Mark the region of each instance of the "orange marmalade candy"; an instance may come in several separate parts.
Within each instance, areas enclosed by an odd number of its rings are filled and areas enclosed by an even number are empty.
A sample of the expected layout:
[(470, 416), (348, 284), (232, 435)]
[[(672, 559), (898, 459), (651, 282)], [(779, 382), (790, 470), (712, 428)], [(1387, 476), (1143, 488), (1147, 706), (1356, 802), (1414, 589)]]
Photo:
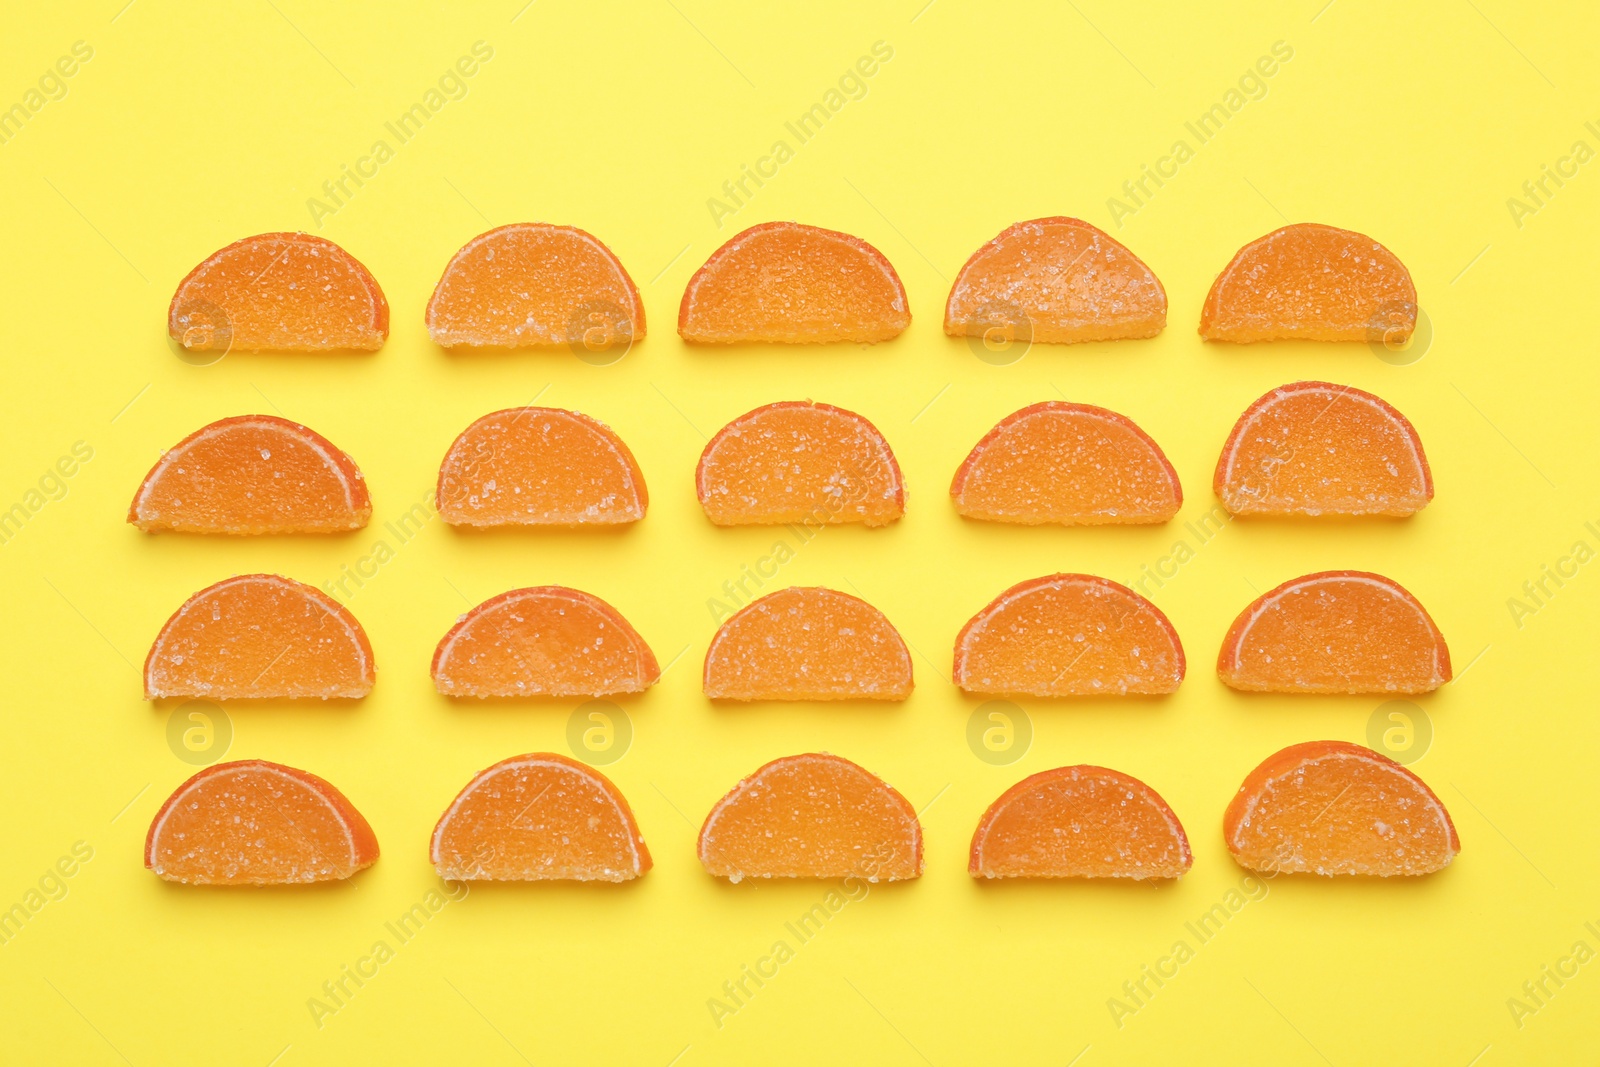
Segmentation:
[(1409, 271), (1387, 248), (1365, 235), (1320, 224), (1302, 223), (1284, 227), (1243, 247), (1213, 283), (1202, 312), (1200, 335), (1207, 340), (1250, 342), (1278, 339), (1357, 341), (1382, 339), (1403, 344), (1416, 326), (1417, 296)]
[(261, 760), (218, 763), (199, 772), (178, 788), (160, 808), (147, 833), (144, 865), (165, 880), (196, 885), (290, 885), (346, 879), (378, 860), (378, 843), (368, 822), (335, 787), (312, 773)]
[(361, 698), (369, 693), (376, 679), (372, 648), (362, 627), (342, 605), (314, 587), (273, 574), (251, 574), (225, 579), (194, 594), (166, 622), (149, 651), (144, 668), (145, 699), (188, 696), (216, 699), (283, 698)]
[(559, 585), (510, 590), (470, 610), (441, 640), (433, 657), (432, 676), (440, 694), (477, 697), (602, 696), (640, 692), (659, 680), (660, 670), (651, 649), (619, 612), (598, 597)]
[(626, 799), (603, 774), (569, 758), (551, 753), (533, 753), (504, 760), (482, 771), (467, 784), (439, 819), (431, 839), (430, 858), (440, 877), (449, 880), (528, 881), (555, 880), (621, 882), (638, 878), (651, 869), (652, 860)]
[(975, 519), (1033, 525), (1049, 523), (1068, 525), (1159, 523), (1171, 520), (1183, 503), (1178, 476), (1156, 443), (1128, 418), (1104, 408), (1049, 400), (1026, 407), (1005, 418), (978, 442), (956, 473), (950, 489), (958, 513)]
[(1235, 426), (1218, 461), (1213, 488), (1229, 512), (1238, 515), (1411, 515), (1426, 505), (1434, 496), (1431, 473), (1420, 439), (1408, 419), (1380, 398), (1352, 387), (1305, 380), (1276, 388), (1252, 404)]
[(1460, 850), (1459, 837), (1446, 809), (1425, 783), (1405, 767), (1368, 748), (1339, 741), (1315, 741), (1291, 746), (1269, 757), (1248, 775), (1226, 811), (1223, 837), (1240, 866), (1269, 873), (1309, 873), (1326, 876), (1417, 876), (1445, 868)]
[(833, 700), (856, 699), (905, 700), (914, 687), (909, 651), (896, 630), (878, 610), (856, 597), (823, 587), (791, 587), (754, 600), (724, 622), (710, 643), (704, 665), (704, 693), (713, 699), (744, 700)]
[(701, 343), (773, 342), (779, 343), (876, 342), (895, 338), (909, 325), (910, 315), (904, 287), (890, 262), (871, 244), (846, 234), (790, 222), (773, 222), (746, 229), (716, 250), (688, 283), (680, 305), (678, 332), (687, 341)]
[(978, 824), (971, 844), (969, 874), (982, 878), (1103, 878), (1156, 879), (1179, 878), (1193, 865), (1188, 839), (1175, 813), (1153, 789), (1131, 776), (1102, 767), (1083, 765), (1056, 768), (1032, 775), (1007, 790), (989, 808)]
[(804, 523), (811, 525), (858, 522), (879, 527), (903, 516), (906, 496), (901, 470), (887, 442), (868, 420), (843, 408), (803, 401), (768, 404), (734, 420), (715, 435), (704, 449), (696, 471), (697, 495), (709, 519), (717, 525)]
[(625, 346), (646, 336), (643, 304), (630, 276), (605, 244), (579, 228), (539, 223), (523, 223), (499, 227), (476, 237), (457, 252), (447, 266), (427, 306), (426, 324), (430, 337), (442, 347), (534, 347), (582, 344), (591, 348)]
[(275, 416), (249, 415), (223, 419), (198, 429), (165, 453), (146, 476), (130, 506), (128, 521), (143, 530), (231, 534), (328, 533), (363, 528), (371, 515), (371, 501), (361, 472), (347, 455), (309, 428)]
[(169, 335), (189, 351), (226, 351), (230, 350), (298, 352), (380, 349), (389, 333), (389, 309), (384, 295), (370, 272), (350, 254), (328, 240), (307, 234), (284, 232), (251, 236), (220, 250), (194, 268), (177, 288), (169, 308)]
[(1330, 571), (1305, 575), (1277, 587), (1250, 604), (1232, 624), (1218, 656), (1218, 674), (1225, 684), (1237, 690), (1288, 693), (1421, 693), (1434, 690), (1452, 679), (1450, 656), (1442, 634), (1418, 600), (1392, 579), (1364, 571)]
[(1054, 217), (1016, 223), (976, 251), (964, 266), (951, 288), (945, 312), (944, 331), (951, 336), (982, 336), (997, 324), (1023, 328), (1031, 341), (1061, 343), (1155, 337), (1166, 325), (1167, 297), (1159, 280), (1139, 258), (1103, 231), (1078, 218)]
[(609, 427), (581, 413), (554, 408), (526, 407), (502, 410), (478, 419), (455, 440), (440, 466), (437, 491), (438, 511), (448, 524), (470, 526), (537, 525), (573, 527), (633, 523), (643, 518), (649, 498), (642, 473), (630, 450)]
[(1103, 578), (1080, 574), (1060, 574), (1023, 581), (1004, 592), (968, 622), (955, 641), (953, 681), (964, 692), (1045, 697), (1166, 694), (1177, 690), (1185, 674), (1185, 657), (1176, 632), (1162, 611), (1132, 590)]
[(852, 762), (830, 754), (814, 753), (785, 757), (766, 764), (733, 788), (709, 813), (699, 835), (698, 856), (709, 873), (736, 883), (746, 878), (860, 878), (871, 882), (905, 880), (921, 876), (923, 865), (921, 826), (911, 804), (887, 783)]

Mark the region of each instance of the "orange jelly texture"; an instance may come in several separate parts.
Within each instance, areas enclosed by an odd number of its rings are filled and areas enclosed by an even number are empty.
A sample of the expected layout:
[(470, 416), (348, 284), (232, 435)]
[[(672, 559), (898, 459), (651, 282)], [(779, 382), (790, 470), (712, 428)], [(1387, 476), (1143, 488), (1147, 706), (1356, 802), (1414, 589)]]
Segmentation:
[(476, 776), (451, 804), (434, 829), (431, 859), (441, 877), (450, 880), (533, 881), (541, 880), (628, 881), (649, 871), (653, 863), (626, 800), (610, 781), (593, 769), (556, 754), (536, 753), (505, 760)]
[(1131, 776), (1104, 768), (1084, 765), (1058, 768), (1032, 775), (1005, 792), (985, 813), (973, 837), (969, 870), (974, 877), (1109, 878), (1150, 879), (1179, 877), (1193, 865), (1188, 840), (1175, 814), (1155, 791)]
[(183, 696), (219, 699), (272, 698), (359, 698), (371, 691), (376, 676), (371, 646), (361, 626), (345, 608), (315, 588), (276, 575), (256, 574), (227, 579), (193, 595), (166, 623), (149, 652), (145, 666), (146, 699)]
[(1183, 503), (1177, 475), (1156, 443), (1130, 420), (1106, 409), (1050, 400), (1027, 407), (1003, 419), (974, 448), (957, 472), (950, 490), (959, 513), (972, 518), (1022, 524), (1057, 523), (1067, 525), (1161, 523), (1173, 517)]
[(442, 347), (533, 347), (583, 344), (592, 349), (626, 345), (645, 337), (644, 309), (633, 281), (608, 247), (592, 235), (573, 227), (525, 222), (501, 227), (480, 235), (458, 251), (447, 266), (428, 305), (425, 322), (431, 338)]
[(247, 238), (217, 252), (195, 268), (180, 284), (169, 308), (169, 334), (189, 350), (301, 351), (376, 350), (382, 346), (388, 334), (389, 310), (384, 295), (368, 270), (342, 248), (325, 239), (302, 233), (270, 233)]
[(728, 425), (707, 444), (697, 468), (697, 493), (707, 516), (717, 525), (804, 523), (811, 525), (858, 522), (877, 527), (898, 520), (904, 514), (905, 488), (898, 463), (884, 438), (868, 420), (849, 411), (807, 401), (772, 404), (748, 413)]
[(553, 408), (527, 407), (499, 411), (478, 419), (455, 440), (441, 465), (437, 489), (438, 510), (448, 524), (472, 526), (530, 525), (577, 526), (626, 524), (643, 519), (649, 499), (643, 476), (630, 450), (608, 426), (580, 413)]
[(1441, 869), (1460, 851), (1459, 839), (1449, 815), (1432, 791), (1411, 772), (1368, 748), (1343, 742), (1323, 741), (1290, 746), (1266, 760), (1249, 775), (1225, 813), (1224, 828), (1227, 845), (1241, 866), (1266, 872), (1380, 876), (1422, 875)]
[(656, 682), (660, 673), (656, 659), (642, 638), (612, 606), (589, 594), (557, 585), (509, 591), (473, 609), (442, 639), (436, 651), (432, 671), (437, 689), (446, 695), (475, 697), (600, 696), (639, 692)]
[(1079, 219), (1056, 217), (1016, 223), (974, 253), (953, 284), (945, 310), (944, 332), (953, 336), (981, 336), (997, 323), (1017, 325), (1019, 338), (1040, 342), (1061, 343), (1154, 337), (1166, 326), (1167, 298), (1160, 281), (1140, 259), (1106, 233)]
[(308, 883), (344, 879), (377, 861), (379, 847), (369, 825), (344, 796), (330, 784), (310, 773), (258, 760), (219, 764), (200, 772), (179, 788), (159, 811), (146, 838), (146, 866), (165, 880), (206, 885), (268, 885)]
[(771, 342), (783, 343), (876, 342), (897, 337), (911, 322), (905, 290), (891, 264), (876, 248), (853, 236), (797, 223), (775, 222), (753, 227), (733, 237), (713, 254), (688, 283), (680, 307), (678, 330), (686, 341), (704, 343)]
[(880, 612), (859, 598), (821, 587), (790, 587), (754, 601), (727, 620), (713, 638), (704, 663), (704, 692), (713, 699), (750, 700), (831, 700), (856, 699), (904, 700), (914, 687), (910, 655), (898, 632)]
[(885, 782), (850, 761), (827, 754), (805, 754), (772, 761), (738, 784), (708, 815), (699, 839), (699, 856), (709, 873), (737, 882), (747, 878), (860, 878), (873, 882), (916, 878), (922, 872), (922, 838), (917, 816), (908, 801)]

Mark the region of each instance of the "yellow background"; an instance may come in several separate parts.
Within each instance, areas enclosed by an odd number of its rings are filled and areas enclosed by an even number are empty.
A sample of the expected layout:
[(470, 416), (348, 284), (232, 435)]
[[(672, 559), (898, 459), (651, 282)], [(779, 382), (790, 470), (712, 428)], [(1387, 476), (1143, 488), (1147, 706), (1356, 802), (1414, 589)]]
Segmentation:
[[(19, 902), (79, 840), (94, 854), (0, 951), (0, 1040), (6, 1062), (283, 1065), (344, 1062), (879, 1063), (1578, 1063), (1600, 1034), (1600, 964), (1589, 962), (1519, 1025), (1506, 1003), (1600, 924), (1594, 664), (1600, 565), (1589, 564), (1518, 627), (1506, 602), (1581, 539), (1600, 549), (1593, 321), (1600, 165), (1591, 162), (1519, 225), (1506, 203), (1600, 120), (1594, 11), (1573, 2), (1531, 12), (1503, 0), (1200, 5), (901, 3), (737, 4), (701, 0), (365, 5), (256, 0), (224, 8), (109, 1), (12, 6), (0, 44), (0, 105), (10, 106), (78, 39), (95, 54), (0, 152), (4, 216), (0, 508), (19, 502), (78, 440), (95, 454), (0, 550), (6, 623), (0, 908)], [(267, 569), (319, 584), (369, 552), (382, 527), (427, 493), (452, 437), (478, 415), (535, 398), (608, 421), (636, 451), (652, 493), (648, 519), (626, 532), (463, 534), (434, 521), (349, 602), (375, 645), (380, 682), (360, 704), (233, 707), (230, 758), (268, 757), (325, 775), (369, 817), (384, 850), (376, 867), (344, 885), (295, 891), (204, 891), (164, 884), (141, 868), (143, 831), (163, 798), (195, 769), (168, 749), (168, 707), (143, 703), (137, 667), (162, 621), (190, 592), (230, 574)], [(972, 701), (948, 684), (950, 642), (963, 621), (1011, 582), (1062, 569), (1133, 578), (1211, 507), (1210, 472), (1232, 422), (1264, 390), (1307, 377), (1375, 390), (1415, 421), (1434, 466), (1437, 501), (1409, 522), (1233, 523), (1153, 594), (1189, 650), (1189, 680), (1167, 701), (1025, 702), (1033, 747), (1009, 767), (980, 762), (965, 742)], [(1246, 771), (1279, 746), (1318, 737), (1362, 741), (1379, 699), (1246, 697), (1221, 687), (1211, 667), (1225, 627), (1259, 589), (1325, 567), (1380, 570), (1416, 592), (1448, 636), (1459, 680), (1418, 702), (1433, 726), (1432, 749), (1414, 765), (1455, 815), (1464, 847), (1455, 865), (1428, 880), (1380, 883), (1279, 879), (1202, 946), (1185, 927), (1241, 884), (1218, 833), (1222, 810)], [(632, 801), (657, 867), (633, 886), (483, 886), (444, 908), (320, 1028), (306, 1005), (436, 884), (424, 851), (433, 820), (472, 773), (512, 753), (566, 749), (570, 704), (480, 706), (445, 702), (427, 677), (433, 644), (469, 602), (540, 582), (583, 587), (618, 605), (671, 668), (647, 696), (620, 701), (635, 731), (630, 752), (604, 769)], [(772, 583), (855, 587), (897, 624), (916, 652), (917, 693), (899, 705), (712, 707), (698, 691), (712, 595), (770, 548), (773, 529), (713, 529), (697, 509), (691, 472), (706, 435), (756, 404), (805, 396), (861, 411), (883, 430), (905, 468), (910, 510), (893, 528), (826, 530)], [(252, 232), (312, 227), (307, 204), (480, 39), (494, 57), (320, 229), (371, 267), (393, 306), (392, 338), (376, 356), (232, 356), (205, 368), (176, 359), (163, 331), (174, 284), (210, 251)], [(1115, 233), (1158, 273), (1170, 294), (1169, 328), (1155, 341), (1035, 348), (1014, 365), (991, 366), (939, 329), (948, 282), (975, 247), (1015, 220), (1067, 213), (1110, 228), (1107, 200), (1183, 137), (1196, 156)], [(820, 885), (726, 885), (704, 875), (693, 853), (698, 821), (734, 781), (771, 757), (814, 748), (840, 753), (881, 774), (925, 811), (927, 875), (854, 901), (802, 946), (783, 927), (823, 897)], [(448, 256), (492, 223), (576, 223), (605, 239), (640, 284), (650, 332), (619, 364), (596, 368), (566, 353), (452, 357), (427, 341), (421, 310)], [(687, 277), (732, 232), (777, 218), (859, 233), (894, 261), (911, 296), (912, 328), (881, 347), (689, 349), (672, 329)], [(277, 412), (321, 431), (357, 459), (373, 490), (374, 526), (350, 537), (237, 539), (142, 535), (123, 521), (129, 498), (160, 450), (216, 417)], [(1166, 449), (1188, 493), (1179, 522), (1150, 528), (1017, 529), (960, 521), (945, 498), (952, 470), (986, 428), (1023, 404), (1064, 397), (1126, 412)], [(1288, 220), (1322, 221), (1374, 235), (1411, 268), (1435, 337), (1420, 360), (1392, 366), (1360, 344), (1202, 345), (1194, 329), (1209, 282), (1239, 246)], [(964, 873), (968, 836), (986, 804), (1024, 774), (1076, 761), (1122, 768), (1157, 787), (1189, 828), (1196, 864), (1179, 885), (977, 885)], [(895, 54), (809, 144), (783, 130), (879, 40)], [(1208, 145), (1184, 131), (1279, 40), (1295, 53)], [(719, 231), (705, 202), (782, 137), (796, 153)], [(796, 956), (719, 1029), (706, 1003), (782, 938)], [(1119, 1028), (1106, 1002), (1182, 938), (1196, 956)]]

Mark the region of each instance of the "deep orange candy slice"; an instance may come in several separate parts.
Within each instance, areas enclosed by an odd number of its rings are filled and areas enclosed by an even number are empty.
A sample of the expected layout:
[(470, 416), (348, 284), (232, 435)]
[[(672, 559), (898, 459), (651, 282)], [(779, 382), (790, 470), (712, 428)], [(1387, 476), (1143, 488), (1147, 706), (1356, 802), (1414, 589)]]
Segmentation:
[(143, 530), (230, 534), (327, 533), (363, 528), (371, 516), (371, 500), (362, 474), (348, 455), (309, 428), (272, 415), (247, 415), (223, 419), (198, 429), (165, 453), (146, 476), (130, 506), (128, 521)]
[(1329, 571), (1305, 575), (1277, 587), (1250, 604), (1232, 624), (1218, 656), (1218, 674), (1224, 683), (1237, 690), (1288, 693), (1421, 693), (1434, 690), (1452, 679), (1450, 655), (1442, 634), (1419, 601), (1396, 582), (1381, 575), (1357, 571)]
[(1304, 223), (1287, 226), (1244, 246), (1215, 280), (1203, 308), (1199, 334), (1207, 340), (1250, 342), (1278, 339), (1405, 342), (1416, 326), (1417, 294), (1408, 270), (1387, 248), (1365, 235), (1320, 224)]
[(911, 322), (905, 290), (892, 265), (875, 247), (851, 235), (790, 222), (774, 222), (748, 228), (717, 249), (687, 284), (680, 306), (678, 331), (686, 341), (703, 343), (774, 342), (778, 343), (877, 342), (897, 337)]
[(430, 859), (444, 880), (532, 881), (551, 880), (623, 882), (640, 877), (652, 868), (652, 860), (626, 799), (603, 774), (569, 758), (551, 753), (533, 753), (504, 760), (475, 775), (441, 816), (431, 837)]
[(563, 696), (601, 696), (640, 692), (658, 681), (660, 670), (651, 649), (619, 612), (598, 597), (559, 585), (510, 590), (470, 610), (441, 640), (433, 657), (432, 674), (438, 692), (449, 696), (490, 697)]
[(1155, 442), (1128, 418), (1104, 408), (1049, 400), (1022, 409), (1003, 419), (976, 445), (956, 473), (950, 489), (958, 513), (972, 518), (1019, 524), (1059, 523), (1066, 525), (1162, 523), (1172, 518), (1182, 505), (1182, 490), (1175, 470)]
[(195, 267), (178, 286), (169, 308), (169, 335), (189, 351), (261, 351), (312, 352), (336, 350), (378, 350), (387, 338), (390, 314), (384, 294), (368, 269), (335, 243), (309, 234), (284, 232), (255, 235), (225, 247)]
[(1224, 814), (1224, 835), (1228, 848), (1240, 866), (1269, 873), (1311, 873), (1320, 875), (1413, 876), (1428, 874), (1446, 867), (1460, 850), (1460, 840), (1448, 812), (1428, 786), (1408, 769), (1363, 746), (1337, 741), (1314, 741), (1291, 746), (1272, 755), (1248, 775)]
[(448, 524), (470, 526), (539, 525), (572, 527), (626, 524), (642, 519), (649, 501), (643, 476), (631, 451), (609, 427), (581, 413), (554, 408), (526, 407), (501, 410), (476, 420), (455, 440), (441, 464), (437, 489), (438, 512)]
[(457, 252), (446, 267), (427, 306), (426, 323), (430, 337), (442, 347), (542, 347), (581, 344), (592, 350), (627, 345), (646, 336), (643, 304), (632, 279), (605, 243), (578, 228), (540, 223), (522, 223), (499, 227), (476, 237)]
[(903, 516), (906, 496), (902, 472), (885, 438), (866, 418), (841, 408), (803, 400), (765, 405), (733, 421), (715, 435), (703, 451), (696, 472), (697, 495), (709, 519), (717, 525), (800, 523), (811, 525), (860, 522), (872, 527), (888, 524)]
[(1132, 590), (1103, 578), (1080, 574), (1060, 574), (1028, 580), (1011, 587), (969, 621), (955, 640), (953, 680), (965, 692), (1046, 697), (1167, 694), (1177, 690), (1185, 674), (1185, 657), (1175, 629), (1159, 609)]
[(202, 697), (213, 699), (283, 698), (360, 698), (369, 693), (376, 679), (372, 648), (362, 627), (343, 606), (316, 588), (272, 574), (251, 574), (225, 579), (194, 594), (168, 620), (152, 645), (144, 666), (145, 698)]
[(1181, 877), (1193, 864), (1188, 839), (1175, 813), (1155, 791), (1134, 777), (1102, 767), (1082, 765), (1051, 769), (1029, 776), (1006, 791), (989, 807), (977, 826), (970, 849), (969, 874), (983, 878), (1100, 878), (1161, 879)]
[(167, 881), (199, 885), (288, 885), (347, 879), (378, 860), (379, 847), (369, 823), (335, 787), (312, 773), (261, 760), (221, 763), (204, 769), (180, 786), (161, 807), (148, 830), (145, 848), (145, 866)]
[(895, 628), (878, 610), (856, 597), (823, 587), (791, 587), (754, 600), (724, 622), (710, 643), (704, 664), (704, 693), (713, 699), (746, 700), (835, 700), (856, 699), (905, 700), (913, 688), (913, 675), (909, 651)]
[(736, 883), (746, 878), (864, 879), (873, 882), (919, 878), (923, 868), (922, 832), (917, 815), (907, 799), (878, 777), (850, 761), (824, 752), (785, 757), (768, 763), (737, 784), (709, 813), (699, 835), (698, 856), (708, 872)]
[(1408, 419), (1378, 397), (1351, 387), (1307, 380), (1282, 386), (1254, 402), (1234, 427), (1218, 461), (1213, 484), (1225, 507), (1234, 515), (1411, 515), (1425, 506), (1434, 496), (1431, 473), (1421, 441)]
[(1019, 338), (1051, 344), (1154, 337), (1166, 326), (1167, 297), (1159, 280), (1139, 258), (1105, 232), (1077, 218), (1052, 217), (1016, 223), (976, 251), (961, 270), (950, 291), (945, 312), (944, 331), (951, 336), (982, 336), (997, 325), (1017, 327)]

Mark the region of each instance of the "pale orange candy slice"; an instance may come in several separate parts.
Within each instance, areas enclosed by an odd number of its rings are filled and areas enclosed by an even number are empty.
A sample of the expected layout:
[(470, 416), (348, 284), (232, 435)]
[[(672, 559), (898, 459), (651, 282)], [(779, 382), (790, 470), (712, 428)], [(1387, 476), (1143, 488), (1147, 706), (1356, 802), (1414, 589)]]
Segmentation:
[(1408, 516), (1426, 506), (1433, 496), (1433, 480), (1420, 438), (1407, 418), (1377, 396), (1351, 387), (1313, 381), (1291, 383), (1267, 393), (1248, 408), (1233, 429), (1219, 459), (1212, 485), (1226, 508), (1235, 515), (1371, 515)]
[(881, 779), (851, 761), (821, 752), (774, 759), (737, 784), (709, 813), (699, 835), (698, 856), (708, 872), (736, 883), (746, 878), (864, 879), (869, 882), (908, 880), (922, 875), (924, 845), (918, 816), (907, 799)]
[(1161, 282), (1139, 258), (1105, 232), (1078, 218), (1053, 217), (1015, 223), (976, 251), (962, 269), (949, 292), (943, 329), (951, 336), (982, 336), (997, 325), (1017, 327), (1019, 338), (1052, 344), (1154, 337), (1166, 324), (1167, 298)]
[(1301, 873), (1390, 877), (1426, 875), (1447, 866), (1461, 849), (1459, 838), (1448, 812), (1428, 786), (1408, 769), (1363, 746), (1337, 741), (1316, 741), (1294, 745), (1275, 753), (1249, 774), (1226, 810), (1223, 836), (1236, 861), (1245, 868), (1270, 873)]
[(560, 585), (514, 589), (482, 603), (463, 616), (438, 644), (432, 663), (432, 677), (440, 694), (465, 697), (602, 696), (640, 692), (659, 681), (660, 669), (650, 647), (618, 611), (598, 597)]
[(626, 346), (645, 337), (644, 305), (630, 276), (604, 242), (578, 228), (541, 223), (520, 223), (500, 227), (478, 236), (461, 248), (447, 265), (427, 307), (426, 324), (430, 337), (442, 347), (542, 347), (582, 344), (589, 348)]
[(905, 700), (914, 686), (909, 650), (892, 624), (875, 608), (856, 597), (823, 587), (790, 587), (754, 600), (724, 622), (711, 641), (704, 664), (704, 691), (711, 699), (815, 701), (858, 699)]
[(886, 440), (871, 422), (857, 414), (834, 406), (804, 401), (768, 404), (736, 419), (716, 434), (705, 447), (696, 470), (697, 495), (709, 519), (717, 525), (803, 523), (809, 525), (855, 523), (878, 527), (898, 520), (904, 513), (906, 493), (901, 470)]
[(346, 879), (377, 861), (379, 847), (369, 823), (335, 787), (310, 772), (261, 760), (221, 763), (204, 769), (180, 786), (160, 808), (147, 833), (144, 865), (165, 880), (196, 885), (290, 885)]
[(194, 594), (167, 620), (148, 653), (144, 670), (145, 698), (200, 697), (222, 700), (260, 698), (360, 698), (369, 693), (376, 679), (371, 644), (359, 623), (342, 605), (314, 587), (273, 574), (251, 574), (225, 579)]
[(1247, 343), (1278, 339), (1405, 342), (1416, 326), (1417, 294), (1408, 270), (1390, 250), (1365, 235), (1320, 224), (1304, 223), (1287, 226), (1244, 246), (1215, 280), (1202, 310), (1200, 333), (1204, 339)]
[(991, 521), (1034, 525), (1052, 523), (1071, 525), (1165, 523), (1182, 507), (1182, 490), (1176, 473), (1159, 446), (1132, 421), (1105, 408), (1049, 400), (1026, 407), (1005, 418), (980, 440), (957, 470), (950, 489), (957, 511), (964, 516)]
[(247, 415), (223, 419), (196, 430), (165, 453), (145, 477), (130, 507), (127, 521), (143, 530), (225, 534), (333, 533), (365, 527), (371, 515), (371, 500), (362, 474), (348, 455), (309, 428), (272, 415)]
[(475, 775), (440, 817), (431, 839), (430, 858), (439, 875), (446, 880), (523, 881), (557, 880), (621, 882), (638, 878), (651, 869), (652, 860), (627, 801), (610, 780), (593, 768), (554, 753), (532, 753), (504, 760)]
[(855, 236), (790, 222), (771, 222), (745, 230), (720, 247), (690, 279), (680, 305), (678, 331), (686, 341), (702, 343), (772, 342), (777, 343), (876, 342), (896, 338), (911, 322), (905, 290), (892, 265), (876, 248)]
[(1444, 637), (1419, 601), (1392, 579), (1364, 571), (1329, 571), (1305, 575), (1277, 587), (1250, 604), (1231, 625), (1218, 656), (1218, 674), (1225, 684), (1237, 690), (1304, 694), (1423, 693), (1436, 689), (1452, 679), (1451, 661)]
[(389, 327), (389, 309), (383, 293), (370, 272), (344, 249), (326, 239), (296, 231), (252, 236), (225, 247), (195, 267), (178, 286), (169, 308), (169, 335), (189, 351), (258, 351), (313, 352), (336, 350), (377, 350), (385, 343)]
[(1193, 865), (1187, 834), (1173, 811), (1155, 791), (1134, 777), (1102, 767), (1083, 765), (1056, 768), (1029, 776), (1006, 791), (985, 811), (970, 845), (969, 874), (982, 878), (1093, 878), (1164, 879), (1181, 877)]
[(1185, 656), (1177, 634), (1169, 620), (1156, 606), (1126, 587), (1103, 578), (1081, 574), (1057, 574), (1022, 582), (1005, 591), (967, 623), (955, 641), (953, 681), (964, 692), (1045, 697), (1166, 694), (1176, 691), (1185, 676)]
[(538, 525), (572, 527), (627, 524), (643, 518), (649, 500), (643, 475), (631, 451), (610, 427), (582, 413), (555, 408), (526, 407), (501, 410), (476, 420), (454, 441), (441, 466), (437, 489), (438, 512), (448, 524), (470, 526)]

